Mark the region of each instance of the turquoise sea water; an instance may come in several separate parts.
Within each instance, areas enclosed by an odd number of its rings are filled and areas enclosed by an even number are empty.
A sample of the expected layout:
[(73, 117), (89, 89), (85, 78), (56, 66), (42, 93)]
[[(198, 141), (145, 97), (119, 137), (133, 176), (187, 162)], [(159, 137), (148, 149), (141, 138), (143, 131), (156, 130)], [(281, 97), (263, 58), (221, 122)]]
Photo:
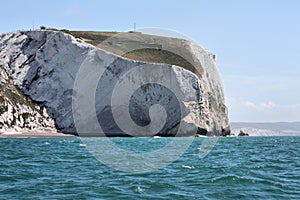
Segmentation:
[[(151, 172), (138, 174), (117, 171), (103, 164), (93, 157), (79, 138), (31, 139), (0, 139), (0, 199), (300, 199), (300, 137), (231, 137), (227, 138), (220, 138), (210, 153), (202, 159), (198, 158), (199, 148), (205, 138), (196, 138), (187, 151), (177, 160), (165, 168)], [(136, 151), (140, 149), (157, 149), (169, 142), (170, 138), (111, 138), (113, 142), (125, 149), (133, 146)]]

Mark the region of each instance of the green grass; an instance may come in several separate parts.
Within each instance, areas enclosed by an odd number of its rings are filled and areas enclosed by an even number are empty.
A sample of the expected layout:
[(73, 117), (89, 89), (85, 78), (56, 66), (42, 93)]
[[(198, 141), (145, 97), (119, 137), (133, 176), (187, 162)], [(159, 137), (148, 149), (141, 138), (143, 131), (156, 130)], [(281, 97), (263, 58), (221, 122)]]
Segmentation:
[(95, 46), (96, 46), (100, 43), (112, 36), (118, 33), (116, 32), (105, 32), (87, 31), (78, 31), (60, 30), (63, 32), (71, 35), (77, 38), (81, 38), (83, 39), (87, 42)]
[[(0, 83), (0, 115), (1, 115), (9, 110), (7, 106), (5, 106), (5, 100), (10, 102), (12, 104), (13, 108), (12, 112), (13, 116), (12, 122), (11, 122), (10, 126), (12, 126), (16, 125), (17, 119), (14, 114), (16, 112), (15, 108), (19, 105), (25, 105), (29, 107), (33, 110), (36, 111), (42, 115), (42, 111), (36, 107), (30, 99), (26, 97), (22, 91), (16, 86), (14, 86), (11, 80), (6, 80), (10, 83), (4, 84)], [(26, 122), (28, 118), (33, 115), (27, 113), (23, 113), (22, 116), (25, 121)], [(1, 128), (5, 125), (2, 123), (0, 123), (0, 128)], [(19, 115), (18, 120), (20, 120), (20, 116)]]
[(185, 45), (185, 40), (182, 39), (143, 34), (139, 33), (130, 33), (108, 32), (84, 31), (78, 31), (60, 30), (68, 34), (70, 34), (77, 38), (83, 39), (86, 42), (98, 47), (126, 58), (140, 61), (156, 63), (162, 63), (175, 65), (180, 66), (199, 75), (197, 72), (196, 67), (201, 65), (198, 61), (194, 59), (193, 55)]
[(180, 56), (175, 54), (175, 53), (165, 50), (161, 50), (159, 51), (155, 49), (151, 49), (147, 48), (149, 49), (144, 49), (134, 50), (125, 54), (124, 53), (124, 57), (140, 61), (143, 61), (155, 63), (165, 63), (180, 66), (184, 67), (184, 68), (194, 72), (194, 67), (186, 60)]
[(15, 87), (11, 81), (9, 84), (4, 84), (0, 83), (0, 96), (1, 94), (0, 103), (0, 114), (7, 111), (7, 107), (5, 106), (4, 105), (4, 96), (11, 101), (12, 104), (16, 106), (17, 104), (26, 105), (30, 107), (31, 109), (36, 111), (42, 114), (42, 111), (36, 107), (32, 101), (27, 97), (24, 94), (16, 85)]

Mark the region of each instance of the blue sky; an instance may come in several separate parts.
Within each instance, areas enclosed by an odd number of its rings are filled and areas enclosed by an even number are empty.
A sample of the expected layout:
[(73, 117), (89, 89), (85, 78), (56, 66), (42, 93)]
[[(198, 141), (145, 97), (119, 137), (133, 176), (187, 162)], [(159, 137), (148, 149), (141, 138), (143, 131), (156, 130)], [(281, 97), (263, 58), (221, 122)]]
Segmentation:
[(17, 30), (37, 28), (41, 25), (49, 27), (79, 30), (97, 30), (126, 31), (131, 30), (135, 21), (138, 28), (149, 27), (156, 27), (170, 29), (180, 32), (190, 38), (201, 46), (217, 54), (217, 61), (224, 88), (231, 121), (269, 122), (276, 121), (300, 121), (300, 4), (299, 0), (253, 0), (249, 1), (233, 0), (194, 0), (189, 1), (159, 0), (146, 1), (136, 0), (118, 1), (114, 0), (108, 1), (87, 0), (83, 1), (76, 0), (44, 1), (30, 0), (20, 1), (1, 1), (0, 24), (0, 33), (4, 33)]

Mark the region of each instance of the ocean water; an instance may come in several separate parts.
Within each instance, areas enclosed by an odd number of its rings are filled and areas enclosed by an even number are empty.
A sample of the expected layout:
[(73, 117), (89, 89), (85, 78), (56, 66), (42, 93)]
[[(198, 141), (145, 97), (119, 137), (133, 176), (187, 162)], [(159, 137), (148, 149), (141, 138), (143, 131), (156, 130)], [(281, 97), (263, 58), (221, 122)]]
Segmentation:
[[(195, 138), (192, 144), (180, 158), (164, 168), (145, 173), (137, 173), (123, 172), (109, 167), (94, 158), (80, 138), (4, 139), (0, 139), (0, 199), (300, 199), (300, 137), (228, 137), (219, 139), (210, 153), (205, 158), (199, 159), (199, 148), (206, 138)], [(171, 140), (171, 138), (111, 138), (114, 143), (124, 149), (137, 151), (159, 149)]]

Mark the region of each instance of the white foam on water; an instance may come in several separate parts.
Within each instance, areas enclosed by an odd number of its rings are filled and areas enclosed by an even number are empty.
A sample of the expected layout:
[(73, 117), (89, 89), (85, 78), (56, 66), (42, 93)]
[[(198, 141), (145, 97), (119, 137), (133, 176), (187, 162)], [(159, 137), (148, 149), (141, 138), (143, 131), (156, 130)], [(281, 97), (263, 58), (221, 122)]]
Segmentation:
[(194, 166), (182, 165), (182, 168), (191, 169), (195, 169), (195, 167)]
[(145, 191), (146, 190), (142, 189), (139, 185), (135, 190), (135, 191), (140, 193)]

